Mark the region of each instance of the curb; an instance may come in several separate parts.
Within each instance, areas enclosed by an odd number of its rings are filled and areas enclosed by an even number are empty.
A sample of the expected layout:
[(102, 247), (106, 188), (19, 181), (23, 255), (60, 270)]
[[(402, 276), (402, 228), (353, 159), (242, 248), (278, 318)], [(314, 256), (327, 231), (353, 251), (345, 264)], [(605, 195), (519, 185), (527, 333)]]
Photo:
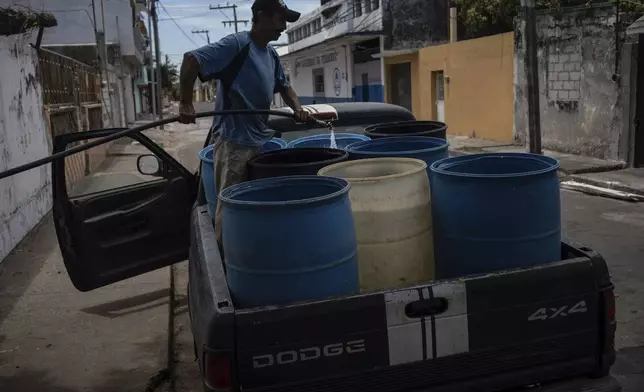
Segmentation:
[(608, 181), (602, 180), (598, 180), (586, 177), (579, 175), (569, 175), (566, 179), (572, 180), (580, 183), (602, 188), (604, 188), (616, 191), (628, 193), (639, 196), (644, 197), (644, 190), (639, 189), (628, 186), (618, 182)]
[[(559, 176), (570, 176), (578, 174), (582, 174), (597, 173), (613, 171), (620, 170), (624, 169), (628, 167), (624, 162), (611, 162), (604, 165), (600, 166), (571, 170), (566, 170), (560, 166), (559, 171)], [(480, 153), (485, 153), (489, 151), (479, 150), (455, 149), (449, 149), (450, 156), (460, 156), (473, 154)], [(560, 161), (562, 159), (556, 158)]]

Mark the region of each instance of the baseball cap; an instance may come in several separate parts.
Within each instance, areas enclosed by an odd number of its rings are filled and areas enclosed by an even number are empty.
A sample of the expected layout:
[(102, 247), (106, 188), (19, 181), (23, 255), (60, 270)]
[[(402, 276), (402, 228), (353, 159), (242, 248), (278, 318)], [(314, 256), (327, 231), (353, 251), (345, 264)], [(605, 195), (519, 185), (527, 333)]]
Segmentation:
[(254, 11), (269, 11), (278, 12), (284, 14), (287, 22), (292, 23), (297, 21), (300, 17), (300, 13), (292, 10), (287, 7), (283, 0), (255, 0), (251, 8)]

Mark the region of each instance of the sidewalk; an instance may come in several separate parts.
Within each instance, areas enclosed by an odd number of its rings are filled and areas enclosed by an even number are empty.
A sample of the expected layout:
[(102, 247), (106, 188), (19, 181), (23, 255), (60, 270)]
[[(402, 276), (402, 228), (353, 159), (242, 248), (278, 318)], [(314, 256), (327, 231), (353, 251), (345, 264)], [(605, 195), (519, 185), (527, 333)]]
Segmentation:
[[(627, 168), (624, 162), (614, 161), (544, 150), (544, 155), (558, 159), (560, 163), (560, 176), (563, 186), (588, 193), (631, 201), (644, 201), (644, 168)], [(456, 136), (448, 135), (452, 155), (492, 152), (527, 152), (525, 147), (506, 143), (470, 138), (466, 136)]]
[(53, 392), (139, 392), (156, 390), (167, 377), (168, 352), (169, 270), (164, 269), (87, 293), (79, 292), (73, 287), (64, 267), (53, 225), (53, 220), (49, 214), (0, 265), (0, 391)]
[[(168, 349), (173, 333), (170, 311), (171, 277), (170, 267), (162, 269), (90, 292), (82, 293), (73, 287), (67, 273), (60, 253), (52, 218), (50, 213), (0, 265), (0, 391), (49, 392), (159, 392), (171, 390), (171, 373), (173, 361)], [(136, 168), (136, 157), (150, 152), (132, 140), (125, 139), (114, 146), (100, 170), (88, 176), (74, 186), (73, 191), (83, 193), (113, 188), (142, 180)], [(164, 131), (151, 130), (144, 132), (192, 169), (198, 162), (197, 153), (208, 130), (208, 123), (194, 126), (167, 126)]]

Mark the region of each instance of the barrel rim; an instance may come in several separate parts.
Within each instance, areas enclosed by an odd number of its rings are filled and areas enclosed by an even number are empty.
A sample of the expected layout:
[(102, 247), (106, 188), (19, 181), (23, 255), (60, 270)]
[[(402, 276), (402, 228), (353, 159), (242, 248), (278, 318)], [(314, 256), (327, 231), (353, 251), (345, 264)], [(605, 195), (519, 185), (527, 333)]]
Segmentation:
[(205, 155), (209, 152), (213, 150), (214, 150), (214, 144), (212, 144), (202, 149), (199, 153), (199, 157), (201, 161), (209, 163), (214, 163), (214, 158), (209, 158)]
[(267, 144), (273, 142), (280, 145), (283, 148), (281, 149), (286, 149), (288, 144), (285, 140), (281, 138), (274, 137), (270, 139), (264, 144)]
[[(394, 157), (383, 157), (381, 158), (373, 158), (342, 162), (327, 166), (318, 171), (318, 176), (323, 176), (328, 177), (345, 179), (351, 183), (364, 183), (389, 180), (408, 176), (422, 172), (426, 172), (427, 168), (427, 163), (419, 159)], [(350, 178), (335, 177), (325, 174), (326, 172), (348, 166), (371, 163), (375, 162), (388, 162), (411, 163), (419, 164), (419, 167), (409, 171), (402, 173), (376, 177)]]
[[(241, 206), (262, 207), (273, 206), (271, 207), (311, 204), (329, 200), (348, 194), (351, 184), (345, 179), (334, 177), (324, 177), (313, 175), (305, 175), (301, 176), (288, 176), (274, 177), (255, 180), (245, 182), (228, 187), (221, 192), (218, 197), (220, 201), (227, 204)], [(325, 195), (311, 198), (285, 201), (277, 201), (265, 202), (237, 200), (232, 197), (251, 191), (255, 187), (267, 185), (277, 185), (291, 182), (306, 181), (310, 181), (325, 182), (330, 185), (339, 185), (339, 190)]]
[[(397, 137), (392, 137), (377, 139), (366, 140), (350, 144), (345, 148), (349, 153), (371, 155), (395, 156), (401, 154), (414, 154), (439, 151), (449, 149), (450, 143), (445, 139), (432, 137), (414, 136), (395, 136)], [(394, 142), (397, 141), (417, 141), (419, 142), (434, 141), (441, 143), (433, 147), (414, 150), (402, 151), (380, 152), (365, 151), (355, 150), (355, 148), (363, 147), (365, 145), (379, 145)]]
[[(316, 140), (322, 140), (326, 137), (330, 138), (330, 133), (322, 133), (314, 135), (304, 136), (288, 142), (287, 148), (291, 148), (299, 143)], [(335, 140), (353, 138), (357, 138), (362, 139), (361, 141), (371, 140), (369, 136), (361, 134), (355, 133), (334, 133)]]
[[(478, 153), (445, 158), (434, 162), (430, 167), (430, 171), (437, 174), (456, 177), (477, 178), (494, 178), (498, 179), (507, 178), (514, 178), (538, 175), (558, 170), (560, 166), (560, 161), (554, 158), (543, 155), (530, 153), (508, 152), (495, 152), (493, 153)], [(474, 159), (487, 158), (487, 157), (528, 158), (540, 160), (542, 162), (550, 165), (549, 167), (542, 169), (528, 172), (520, 173), (492, 174), (485, 174), (463, 173), (452, 172), (440, 167), (450, 162), (459, 163), (467, 162)]]
[(370, 125), (364, 128), (365, 132), (374, 130), (381, 127), (385, 127), (389, 126), (392, 127), (396, 126), (415, 125), (424, 125), (422, 124), (430, 125), (430, 124), (438, 126), (437, 130), (443, 128), (447, 129), (447, 124), (443, 122), (431, 120), (407, 120), (405, 121), (400, 121), (385, 123), (376, 124)]
[(257, 163), (256, 160), (266, 156), (282, 154), (287, 154), (296, 149), (284, 149), (264, 152), (255, 156), (248, 161), (248, 165), (255, 168), (264, 168), (268, 167), (275, 168), (300, 168), (315, 165), (325, 165), (328, 161), (331, 164), (337, 160), (341, 159), (345, 159), (349, 157), (349, 152), (342, 149), (334, 149), (326, 147), (321, 147), (317, 148), (313, 147), (307, 147), (305, 148), (297, 148), (298, 152), (304, 151), (319, 150), (331, 151), (339, 154), (335, 158), (322, 161), (308, 163), (288, 164), (277, 164)]

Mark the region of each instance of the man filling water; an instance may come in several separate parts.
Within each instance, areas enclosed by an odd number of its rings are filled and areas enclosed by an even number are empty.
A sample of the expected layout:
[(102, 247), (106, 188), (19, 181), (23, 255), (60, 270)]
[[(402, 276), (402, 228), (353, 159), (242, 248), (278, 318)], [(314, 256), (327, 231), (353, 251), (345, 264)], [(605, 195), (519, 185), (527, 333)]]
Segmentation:
[[(299, 19), (300, 13), (290, 10), (282, 0), (255, 0), (252, 6), (252, 30), (228, 35), (217, 42), (185, 53), (180, 72), (180, 123), (195, 123), (195, 110), (192, 102), (193, 88), (197, 76), (202, 81), (218, 79), (215, 110), (256, 109), (269, 109), (275, 93), (279, 92), (286, 104), (294, 110), (296, 122), (306, 122), (312, 119), (302, 108), (297, 95), (287, 80), (276, 52), (269, 42), (277, 40), (286, 29), (286, 22), (292, 23)], [(213, 118), (210, 143), (214, 144), (214, 166), (215, 178), (206, 180), (214, 181), (217, 193), (228, 187), (246, 180), (246, 164), (264, 143), (272, 138), (274, 132), (267, 128), (268, 115), (231, 115)], [(217, 203), (215, 226), (217, 240), (221, 247), (221, 203)]]

